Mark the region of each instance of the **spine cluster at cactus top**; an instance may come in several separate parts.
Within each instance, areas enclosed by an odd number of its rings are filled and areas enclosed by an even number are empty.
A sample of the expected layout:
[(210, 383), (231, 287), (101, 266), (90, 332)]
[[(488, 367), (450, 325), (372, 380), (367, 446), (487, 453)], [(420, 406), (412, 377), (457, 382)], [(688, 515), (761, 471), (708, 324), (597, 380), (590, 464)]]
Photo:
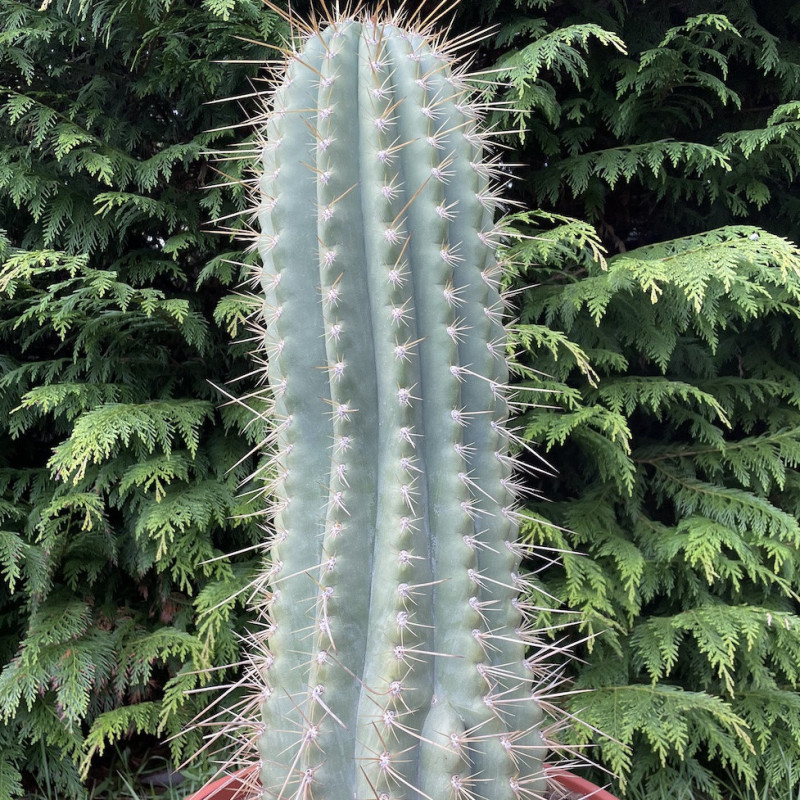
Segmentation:
[(477, 109), (445, 46), (425, 30), (403, 29), (396, 20), (346, 17), (306, 33), (301, 47), (289, 57), (262, 129), (258, 246), (263, 260), (263, 343), (275, 413), (270, 556), (258, 601), (266, 624), (254, 641), (254, 674), (261, 683), (263, 721), (259, 738), (262, 796), (274, 800), (435, 800), (535, 798), (543, 792), (544, 737), (533, 685), (535, 671), (524, 650), (534, 641), (520, 593), (527, 583), (519, 574), (511, 458), (508, 453), (505, 344), (494, 237), (495, 167), (486, 157)]

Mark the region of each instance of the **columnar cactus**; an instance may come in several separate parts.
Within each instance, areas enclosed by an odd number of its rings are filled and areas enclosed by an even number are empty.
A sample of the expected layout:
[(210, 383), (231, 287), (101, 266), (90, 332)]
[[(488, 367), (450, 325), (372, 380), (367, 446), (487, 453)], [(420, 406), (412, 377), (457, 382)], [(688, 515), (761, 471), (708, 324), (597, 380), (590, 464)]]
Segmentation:
[(291, 53), (264, 120), (258, 246), (262, 258), (263, 344), (275, 412), (270, 559), (256, 601), (265, 612), (264, 630), (254, 640), (253, 675), (261, 681), (260, 780), (263, 797), (273, 800), (437, 800), (475, 798), (493, 800), (540, 797), (544, 787), (542, 718), (532, 690), (533, 669), (524, 652), (533, 639), (519, 594), (527, 585), (521, 574), (504, 384), (507, 373), (494, 222), (496, 165), (487, 156), (477, 108), (446, 46), (421, 25), (404, 29), (397, 20), (363, 15), (338, 18), (305, 32), (301, 48)]

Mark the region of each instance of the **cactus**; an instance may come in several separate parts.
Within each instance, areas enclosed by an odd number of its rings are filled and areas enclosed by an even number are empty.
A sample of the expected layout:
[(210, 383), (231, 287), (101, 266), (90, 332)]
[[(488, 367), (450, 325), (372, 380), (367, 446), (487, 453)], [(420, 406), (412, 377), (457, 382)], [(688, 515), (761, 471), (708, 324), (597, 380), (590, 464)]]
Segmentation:
[(443, 43), (422, 20), (403, 28), (400, 19), (351, 13), (308, 28), (288, 57), (261, 126), (258, 208), (262, 322), (258, 332), (274, 409), (269, 558), (255, 602), (264, 624), (253, 637), (249, 680), (257, 682), (263, 723), (257, 727), (262, 797), (274, 800), (437, 800), (537, 798), (544, 792), (543, 760), (546, 750), (541, 710), (533, 692), (536, 659), (526, 659), (526, 647), (534, 642), (527, 605), (517, 598), (530, 584), (519, 572), (521, 557), (507, 422), (505, 339), (495, 223), (497, 164), (491, 159), (464, 73), (452, 55), (460, 43)]

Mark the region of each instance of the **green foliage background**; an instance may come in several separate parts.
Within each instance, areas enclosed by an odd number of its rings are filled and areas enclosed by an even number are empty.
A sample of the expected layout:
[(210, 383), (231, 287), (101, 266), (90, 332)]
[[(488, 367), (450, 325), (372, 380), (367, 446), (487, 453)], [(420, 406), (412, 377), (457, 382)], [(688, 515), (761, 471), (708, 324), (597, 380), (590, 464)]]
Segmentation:
[[(256, 2), (54, 2), (41, 9), (27, 2), (0, 4), (0, 60), (5, 97), (0, 116), (0, 218), (2, 222), (0, 288), (0, 564), (0, 663), (0, 797), (21, 792), (21, 772), (40, 782), (46, 773), (57, 796), (79, 798), (86, 794), (81, 778), (93, 756), (115, 741), (139, 732), (163, 739), (184, 729), (206, 701), (205, 696), (184, 694), (201, 682), (193, 671), (239, 661), (237, 631), (255, 556), (213, 560), (259, 541), (259, 531), (238, 485), (256, 466), (249, 449), (259, 438), (258, 426), (217, 388), (250, 372), (246, 345), (229, 345), (239, 334), (243, 303), (231, 290), (238, 281), (239, 246), (210, 229), (208, 221), (240, 209), (243, 193), (208, 187), (225, 179), (215, 174), (204, 151), (235, 139), (234, 134), (208, 131), (240, 122), (243, 111), (236, 103), (209, 105), (207, 101), (242, 93), (257, 68), (219, 62), (232, 56), (262, 59), (269, 50), (252, 42), (276, 40), (275, 19)], [(176, 760), (200, 748), (198, 733), (172, 741)], [(247, 392), (247, 379), (232, 390)]]
[[(553, 467), (525, 478), (548, 502), (531, 501), (527, 537), (567, 553), (540, 573), (541, 587), (579, 615), (559, 636), (585, 660), (569, 667), (577, 688), (595, 690), (560, 701), (613, 738), (578, 728), (561, 736), (600, 741), (596, 754), (631, 797), (731, 797), (727, 784), (773, 787), (800, 758), (798, 569), (800, 424), (798, 363), (799, 217), (796, 182), (800, 156), (800, 7), (796, 3), (537, 0), (513, 3), (487, 0), (458, 9), (455, 30), (498, 24), (477, 54), (478, 67), (499, 64), (513, 110), (496, 113), (515, 168), (508, 190), (528, 208), (514, 223), (527, 236), (512, 247), (519, 295), (515, 345), (523, 385), (542, 392), (543, 406), (521, 414), (522, 433)], [(56, 796), (81, 798), (108, 745), (121, 740), (143, 744), (182, 731), (208, 700), (195, 669), (225, 666), (239, 659), (237, 638), (261, 532), (239, 483), (259, 465), (251, 450), (263, 431), (219, 389), (245, 396), (253, 386), (246, 343), (236, 344), (247, 305), (237, 293), (242, 247), (207, 224), (243, 208), (243, 192), (223, 188), (203, 152), (247, 139), (248, 130), (218, 131), (245, 118), (258, 59), (274, 57), (282, 26), (255, 0), (52, 0), (43, 4), (0, 0), (0, 625), (0, 797), (17, 796), (47, 775)], [(202, 746), (197, 733), (170, 743), (178, 761)], [(237, 178), (242, 166), (230, 161), (221, 167)]]

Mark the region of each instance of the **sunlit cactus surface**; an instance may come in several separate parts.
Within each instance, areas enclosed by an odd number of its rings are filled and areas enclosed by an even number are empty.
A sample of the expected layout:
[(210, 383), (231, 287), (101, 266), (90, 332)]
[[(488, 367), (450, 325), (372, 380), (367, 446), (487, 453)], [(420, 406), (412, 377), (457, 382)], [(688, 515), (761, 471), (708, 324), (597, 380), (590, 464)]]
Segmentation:
[(499, 166), (488, 157), (481, 112), (453, 55), (464, 42), (445, 42), (424, 23), (361, 14), (338, 17), (302, 30), (262, 119), (258, 212), (262, 316), (259, 333), (274, 410), (269, 558), (255, 602), (264, 622), (251, 642), (251, 680), (257, 682), (263, 721), (259, 727), (260, 793), (272, 800), (435, 800), (536, 798), (544, 792), (542, 715), (536, 699), (537, 657), (525, 657), (536, 636), (530, 629), (520, 562), (505, 394), (507, 371), (495, 223)]

